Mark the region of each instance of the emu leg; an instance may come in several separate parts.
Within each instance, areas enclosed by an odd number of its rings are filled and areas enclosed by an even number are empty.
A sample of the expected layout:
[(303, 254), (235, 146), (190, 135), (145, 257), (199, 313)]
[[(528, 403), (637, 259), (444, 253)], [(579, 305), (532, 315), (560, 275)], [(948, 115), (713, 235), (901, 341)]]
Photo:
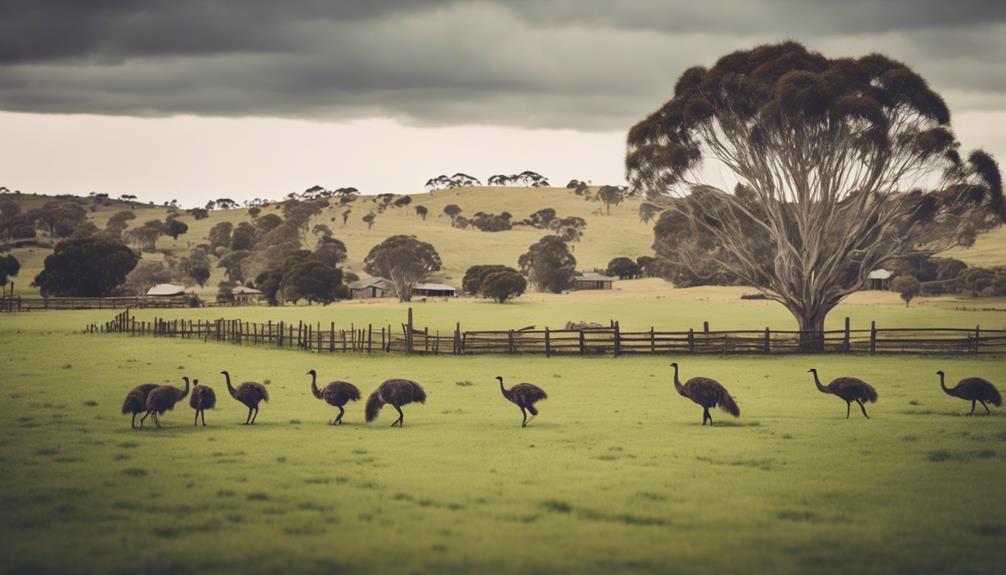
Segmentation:
[(141, 428), (142, 429), (144, 421), (152, 412), (149, 411), (145, 413), (145, 415), (141, 418), (139, 428)]
[(136, 424), (135, 426), (136, 420), (136, 415), (138, 415), (134, 412), (132, 415), (131, 428), (134, 429), (136, 428)]
[(338, 406), (340, 412), (335, 421), (336, 425), (341, 425), (342, 421), (342, 418), (344, 414), (344, 409), (342, 406)]
[(253, 415), (251, 420), (251, 424), (255, 423), (257, 419), (257, 415), (259, 411), (259, 409), (257, 405), (254, 409), (254, 415)]
[(203, 428), (204, 427), (206, 426), (205, 417), (205, 409), (204, 409), (200, 411), (202, 423)]
[(861, 400), (856, 400), (859, 405), (861, 409), (864, 416), (868, 419), (870, 419), (866, 412), (865, 407)]
[(976, 405), (976, 401), (974, 400), (972, 400), (972, 408), (969, 414), (967, 415), (971, 416), (974, 413)]
[(157, 428), (161, 428), (159, 421), (158, 415), (155, 411), (152, 416), (152, 418)]
[(851, 418), (850, 417), (851, 411), (851, 402), (847, 402), (847, 419)]
[(399, 414), (399, 418), (391, 425), (393, 427), (397, 425), (401, 428), (404, 424), (404, 414), (399, 406), (393, 404), (393, 406)]
[(711, 419), (708, 408), (704, 408), (702, 425), (706, 425), (707, 419), (711, 420)]
[(195, 410), (194, 426), (198, 426), (199, 416), (199, 410)]
[(248, 413), (246, 419), (245, 425), (249, 425), (251, 421), (252, 412), (252, 408), (250, 406), (248, 409)]
[(985, 402), (986, 401), (980, 400), (979, 401), (981, 404), (985, 409), (987, 413), (987, 415), (991, 415), (991, 413), (988, 407)]

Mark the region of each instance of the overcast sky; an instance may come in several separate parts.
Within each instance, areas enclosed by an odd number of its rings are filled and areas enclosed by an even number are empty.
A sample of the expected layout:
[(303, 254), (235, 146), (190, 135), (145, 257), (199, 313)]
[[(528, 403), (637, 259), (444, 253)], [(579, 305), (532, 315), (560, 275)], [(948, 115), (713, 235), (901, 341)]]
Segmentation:
[(318, 184), (331, 188), (353, 185), (368, 193), (420, 191), (427, 177), (463, 171), (485, 180), (490, 174), (537, 170), (560, 185), (573, 178), (621, 184), (626, 130), (670, 98), (676, 77), (691, 64), (710, 65), (725, 52), (792, 38), (832, 58), (882, 52), (915, 68), (949, 101), (956, 131), (966, 148), (982, 147), (1006, 159), (1006, 1), (891, 0), (792, 0), (669, 2), (616, 0), (494, 1), (405, 0), (279, 1), (0, 0), (0, 184), (28, 192), (136, 194), (144, 199), (204, 204), (206, 197), (277, 197)]

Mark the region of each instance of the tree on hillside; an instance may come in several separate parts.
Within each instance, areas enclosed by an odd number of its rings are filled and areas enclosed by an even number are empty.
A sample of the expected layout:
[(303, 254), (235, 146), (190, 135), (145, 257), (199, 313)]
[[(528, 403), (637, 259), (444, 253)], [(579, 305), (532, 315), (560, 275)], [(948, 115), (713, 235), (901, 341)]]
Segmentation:
[(620, 204), (624, 198), (624, 193), (619, 187), (615, 186), (606, 185), (601, 187), (598, 193), (598, 198), (605, 206), (607, 215), (610, 215), (610, 210), (611, 206)]
[(38, 287), (43, 296), (64, 296), (97, 297), (107, 296), (124, 281), (127, 275), (136, 265), (140, 257), (119, 240), (98, 236), (89, 238), (65, 240), (57, 244), (53, 253), (45, 258), (43, 271), (36, 276), (32, 285)]
[(569, 288), (576, 273), (576, 260), (561, 237), (554, 235), (548, 235), (529, 247), (528, 251), (519, 257), (518, 263), (522, 271), (536, 287), (540, 291), (548, 291), (554, 293), (560, 293), (564, 290)]
[(468, 268), (462, 280), (462, 291), (469, 295), (477, 295), (481, 293), (482, 289), (482, 284), (486, 276), (493, 272), (511, 269), (504, 265), (492, 264), (488, 265), (475, 265)]
[(205, 286), (211, 275), (211, 271), (207, 265), (196, 265), (189, 268), (188, 276), (198, 284), (201, 288)]
[(36, 225), (47, 230), (50, 240), (56, 237), (66, 237), (72, 234), (74, 229), (87, 220), (87, 210), (75, 201), (69, 200), (53, 200), (45, 203), (42, 207), (31, 210), (27, 213), (27, 217)]
[(376, 219), (376, 215), (374, 212), (370, 212), (361, 218), (367, 225), (369, 231), (371, 229)]
[(408, 235), (397, 235), (388, 238), (371, 249), (364, 261), (364, 269), (369, 275), (388, 278), (393, 282), (400, 301), (410, 301), (415, 284), (425, 279), (427, 275), (442, 268), (440, 256), (432, 245)]
[(523, 221), (524, 224), (540, 229), (547, 229), (555, 219), (557, 214), (556, 210), (552, 208), (544, 208), (535, 212)]
[(122, 289), (126, 294), (137, 296), (144, 295), (149, 289), (158, 284), (168, 283), (172, 280), (171, 273), (167, 266), (163, 262), (157, 261), (147, 261), (141, 260), (137, 264), (126, 276)]
[(451, 219), (452, 227), (454, 227), (456, 222), (457, 217), (461, 214), (463, 210), (458, 205), (454, 204), (449, 204), (444, 207), (443, 212), (445, 214)]
[(549, 227), (559, 235), (565, 242), (578, 242), (582, 237), (586, 227), (587, 223), (585, 219), (577, 216), (571, 216), (563, 218), (557, 219), (551, 221)]
[(342, 271), (338, 269), (327, 265), (312, 257), (308, 257), (288, 267), (283, 276), (283, 292), (285, 298), (295, 303), (301, 299), (305, 299), (310, 303), (318, 302), (326, 305), (349, 294), (342, 282)]
[(648, 277), (660, 277), (660, 272), (657, 258), (650, 256), (641, 256), (636, 259), (636, 263), (640, 269), (643, 276)]
[(262, 236), (277, 228), (283, 224), (283, 218), (276, 214), (268, 214), (255, 219), (254, 226), (259, 236)]
[(231, 235), (230, 249), (235, 251), (248, 250), (252, 250), (256, 243), (258, 235), (256, 228), (250, 222), (240, 222)]
[(516, 270), (512, 268), (506, 268), (506, 269), (494, 271), (485, 276), (482, 282), (480, 293), (483, 297), (490, 298), (501, 304), (508, 300), (521, 296), (527, 290), (527, 280)]
[(247, 211), (249, 215), (253, 220), (255, 219), (260, 215), (261, 211), (261, 207), (255, 206), (251, 206)]
[(161, 236), (165, 234), (167, 226), (161, 220), (149, 220), (141, 226), (128, 231), (124, 236), (124, 240), (128, 243), (148, 252), (152, 252), (156, 250), (156, 242)]
[(328, 225), (324, 224), (317, 224), (312, 228), (312, 232), (317, 239), (327, 238), (331, 238), (333, 234), (332, 230)]
[(233, 224), (228, 221), (223, 221), (214, 225), (210, 230), (208, 234), (208, 240), (211, 248), (214, 248), (224, 246), (229, 246), (231, 242), (231, 236), (233, 229)]
[(337, 267), (347, 259), (348, 255), (346, 245), (339, 239), (328, 237), (322, 237), (315, 248), (314, 255), (317, 259), (333, 268)]
[(167, 233), (175, 240), (177, 240), (179, 235), (185, 234), (188, 230), (188, 225), (172, 217), (167, 224)]
[(242, 267), (244, 260), (248, 258), (252, 253), (248, 250), (234, 250), (219, 259), (216, 267), (224, 269), (228, 280), (236, 282), (244, 281), (245, 277)]
[(11, 277), (17, 276), (21, 268), (19, 260), (12, 255), (5, 256), (0, 256), (0, 287), (6, 286), (8, 279)]
[(130, 210), (121, 210), (110, 216), (106, 223), (106, 230), (116, 236), (121, 236), (129, 224), (127, 223), (136, 218), (134, 211)]
[(424, 221), (425, 221), (428, 214), (428, 208), (422, 205), (418, 205), (414, 208), (417, 215)]
[(606, 270), (607, 276), (616, 276), (621, 279), (633, 279), (639, 277), (642, 273), (639, 265), (634, 261), (627, 257), (618, 257), (609, 261)]
[(897, 292), (908, 307), (912, 299), (921, 292), (921, 284), (914, 276), (908, 275), (902, 275), (894, 279), (891, 284), (891, 290)]
[(393, 203), (394, 207), (400, 208), (405, 207), (411, 204), (412, 200), (411, 196), (407, 195), (403, 195), (395, 200)]
[(342, 218), (342, 225), (345, 226), (353, 210), (349, 209), (345, 209), (341, 214)]
[[(903, 64), (876, 53), (857, 59), (828, 59), (792, 41), (728, 54), (709, 69), (698, 67), (686, 70), (677, 82), (672, 99), (629, 131), (626, 169), (632, 188), (646, 193), (648, 199), (682, 215), (711, 245), (704, 258), (789, 309), (804, 333), (803, 350), (821, 349), (825, 317), (837, 304), (864, 285), (868, 272), (912, 251), (936, 251), (972, 242), (976, 232), (998, 224), (1006, 215), (998, 166), (990, 156), (977, 150), (964, 162), (950, 124), (950, 114), (942, 98), (917, 74)], [(714, 158), (741, 182), (734, 194), (702, 182), (702, 159)]]

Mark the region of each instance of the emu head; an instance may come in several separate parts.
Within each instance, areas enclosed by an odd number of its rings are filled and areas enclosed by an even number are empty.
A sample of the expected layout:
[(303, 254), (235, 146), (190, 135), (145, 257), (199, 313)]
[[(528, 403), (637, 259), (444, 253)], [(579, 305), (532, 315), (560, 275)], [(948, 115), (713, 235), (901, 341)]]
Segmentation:
[(200, 385), (198, 379), (193, 379), (192, 381), (192, 385), (195, 386), (196, 386)]
[(670, 364), (671, 367), (678, 368), (678, 366), (677, 362), (674, 362)]
[(316, 376), (316, 370), (312, 369), (308, 371), (307, 374), (308, 375)]
[(936, 372), (936, 374), (942, 377), (945, 375), (943, 371), (941, 370), (940, 370)]
[(808, 371), (808, 373), (815, 373), (816, 375), (817, 371), (816, 368), (810, 368)]
[(219, 373), (226, 376), (229, 375), (228, 371), (224, 370)]
[(495, 379), (499, 380), (501, 382), (503, 381), (503, 377), (501, 376), (496, 376)]

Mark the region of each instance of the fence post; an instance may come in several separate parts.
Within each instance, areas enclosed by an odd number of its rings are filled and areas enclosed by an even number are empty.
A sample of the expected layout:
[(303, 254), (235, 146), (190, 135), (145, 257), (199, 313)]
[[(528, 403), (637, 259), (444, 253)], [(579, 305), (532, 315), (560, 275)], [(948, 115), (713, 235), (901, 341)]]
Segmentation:
[(512, 328), (508, 332), (508, 353), (513, 355), (514, 351), (514, 334)]
[(409, 306), (407, 317), (406, 340), (406, 354), (413, 354), (413, 309)]
[(585, 337), (584, 330), (581, 328), (579, 331), (579, 352), (581, 355), (585, 354)]
[(771, 340), (770, 329), (767, 325), (764, 332), (764, 354), (771, 354), (770, 344)]
[(655, 328), (651, 325), (650, 334), (650, 350), (651, 354), (655, 354), (656, 352), (655, 332)]
[(544, 335), (545, 339), (545, 348), (546, 358), (550, 357), (551, 353), (550, 338), (550, 331), (548, 326), (546, 326)]
[(876, 352), (877, 334), (876, 322), (873, 319), (871, 322), (870, 347), (870, 353), (873, 354)]
[(981, 337), (980, 324), (976, 326), (975, 335), (975, 339), (974, 352), (979, 354), (980, 350), (980, 339)]
[(694, 353), (694, 331), (691, 327), (688, 332), (688, 340), (687, 338), (688, 352), (690, 353)]
[(381, 344), (382, 350), (386, 352), (390, 350), (390, 346), (387, 346), (385, 342), (385, 329), (382, 325), (381, 332)]
[(850, 352), (851, 348), (850, 329), (850, 318), (847, 316), (845, 316), (844, 330), (843, 351), (846, 353)]
[(461, 337), (460, 322), (456, 322), (456, 327), (454, 337), (454, 354), (461, 354)]
[(621, 351), (620, 326), (619, 322), (615, 321), (613, 326), (614, 328), (614, 353), (616, 357), (620, 355)]
[(703, 331), (706, 336), (708, 336), (710, 330), (709, 327), (709, 322), (704, 320), (703, 325)]
[(368, 323), (367, 338), (367, 352), (369, 355), (372, 351), (372, 332), (373, 334), (372, 324)]
[(424, 351), (425, 353), (429, 353), (429, 346), (428, 331), (428, 327), (424, 327)]

